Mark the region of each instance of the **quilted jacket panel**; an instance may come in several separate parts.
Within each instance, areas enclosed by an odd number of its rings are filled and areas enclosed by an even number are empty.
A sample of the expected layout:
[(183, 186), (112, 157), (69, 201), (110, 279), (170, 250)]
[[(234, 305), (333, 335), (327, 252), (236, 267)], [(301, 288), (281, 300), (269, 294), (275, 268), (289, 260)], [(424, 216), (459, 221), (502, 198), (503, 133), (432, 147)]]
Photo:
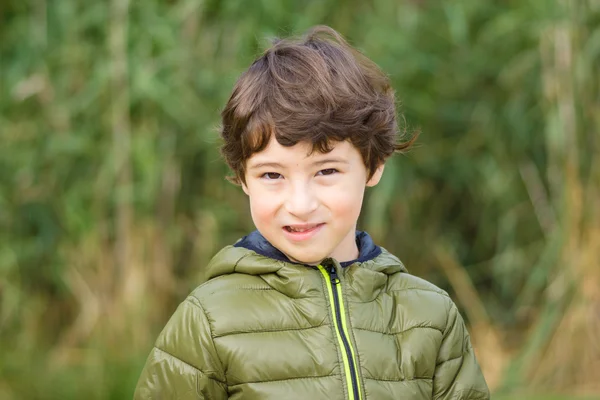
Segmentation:
[[(229, 246), (216, 255), (207, 268), (207, 281), (199, 287), (181, 304), (160, 335), (147, 361), (135, 393), (135, 399), (314, 399), (342, 400), (353, 398), (346, 376), (348, 370), (344, 366), (344, 349), (340, 344), (334, 323), (335, 305), (328, 293), (325, 278), (317, 268), (290, 263), (264, 256), (245, 248)], [(489, 399), (489, 391), (475, 358), (463, 320), (448, 295), (437, 287), (408, 273), (397, 258), (384, 250), (378, 257), (342, 268), (334, 259), (322, 262), (337, 272), (341, 289), (350, 346), (356, 351), (356, 368), (361, 399)]]

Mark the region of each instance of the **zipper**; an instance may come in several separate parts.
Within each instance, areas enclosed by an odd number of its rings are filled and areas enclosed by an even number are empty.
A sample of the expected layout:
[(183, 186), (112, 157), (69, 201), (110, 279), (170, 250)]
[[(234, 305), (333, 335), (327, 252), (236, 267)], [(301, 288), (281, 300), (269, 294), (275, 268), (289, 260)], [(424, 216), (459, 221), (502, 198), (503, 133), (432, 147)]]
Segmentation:
[(344, 305), (342, 297), (341, 283), (334, 266), (332, 264), (327, 271), (322, 265), (318, 265), (318, 268), (324, 277), (327, 287), (332, 308), (333, 320), (340, 347), (343, 348), (342, 355), (348, 390), (349, 400), (362, 400), (360, 386), (360, 382), (357, 370), (357, 359), (349, 338)]

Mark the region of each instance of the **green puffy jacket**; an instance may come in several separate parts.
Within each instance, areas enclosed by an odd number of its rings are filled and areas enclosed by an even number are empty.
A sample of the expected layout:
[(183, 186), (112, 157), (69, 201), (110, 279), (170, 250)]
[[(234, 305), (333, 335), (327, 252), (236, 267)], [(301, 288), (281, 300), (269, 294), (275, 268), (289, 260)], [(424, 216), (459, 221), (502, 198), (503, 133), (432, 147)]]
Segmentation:
[[(344, 267), (334, 260), (326, 259), (317, 268), (287, 262), (269, 254), (268, 242), (245, 246), (228, 246), (215, 256), (207, 268), (208, 280), (200, 286), (181, 304), (156, 341), (136, 388), (135, 399), (355, 399), (489, 399), (489, 391), (475, 358), (463, 320), (448, 295), (437, 287), (408, 273), (398, 259), (384, 250), (371, 244), (368, 235), (362, 233), (361, 259)], [(372, 256), (362, 257), (366, 246)]]

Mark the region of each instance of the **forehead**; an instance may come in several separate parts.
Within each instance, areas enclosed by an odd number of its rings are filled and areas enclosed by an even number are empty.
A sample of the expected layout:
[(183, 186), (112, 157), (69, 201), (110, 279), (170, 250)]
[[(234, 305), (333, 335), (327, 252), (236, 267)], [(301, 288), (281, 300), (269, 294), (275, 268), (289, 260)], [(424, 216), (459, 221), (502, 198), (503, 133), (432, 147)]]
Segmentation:
[(335, 160), (345, 162), (350, 162), (357, 156), (361, 156), (351, 143), (347, 141), (335, 142), (331, 142), (329, 146), (332, 150), (326, 153), (313, 149), (312, 143), (308, 142), (300, 142), (293, 146), (283, 146), (272, 136), (264, 150), (253, 154), (247, 161), (248, 168), (252, 168), (256, 165), (271, 162), (276, 162), (281, 165), (312, 163), (327, 159)]

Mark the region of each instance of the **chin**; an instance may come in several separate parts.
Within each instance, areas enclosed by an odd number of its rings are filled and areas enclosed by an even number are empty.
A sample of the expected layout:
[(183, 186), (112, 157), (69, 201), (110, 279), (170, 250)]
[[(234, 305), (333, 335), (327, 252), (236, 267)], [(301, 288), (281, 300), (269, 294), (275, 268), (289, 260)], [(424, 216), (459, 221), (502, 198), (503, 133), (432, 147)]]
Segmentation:
[(293, 262), (310, 265), (317, 265), (330, 254), (331, 249), (324, 249), (319, 242), (312, 241), (295, 246), (290, 244), (284, 240), (278, 240), (274, 234), (273, 240), (271, 240), (269, 236), (265, 236), (266, 239), (289, 259)]
[(311, 254), (301, 253), (297, 254), (291, 253), (285, 253), (288, 258), (293, 261), (300, 263), (312, 265), (316, 265), (320, 263), (324, 259), (328, 256), (322, 255)]

